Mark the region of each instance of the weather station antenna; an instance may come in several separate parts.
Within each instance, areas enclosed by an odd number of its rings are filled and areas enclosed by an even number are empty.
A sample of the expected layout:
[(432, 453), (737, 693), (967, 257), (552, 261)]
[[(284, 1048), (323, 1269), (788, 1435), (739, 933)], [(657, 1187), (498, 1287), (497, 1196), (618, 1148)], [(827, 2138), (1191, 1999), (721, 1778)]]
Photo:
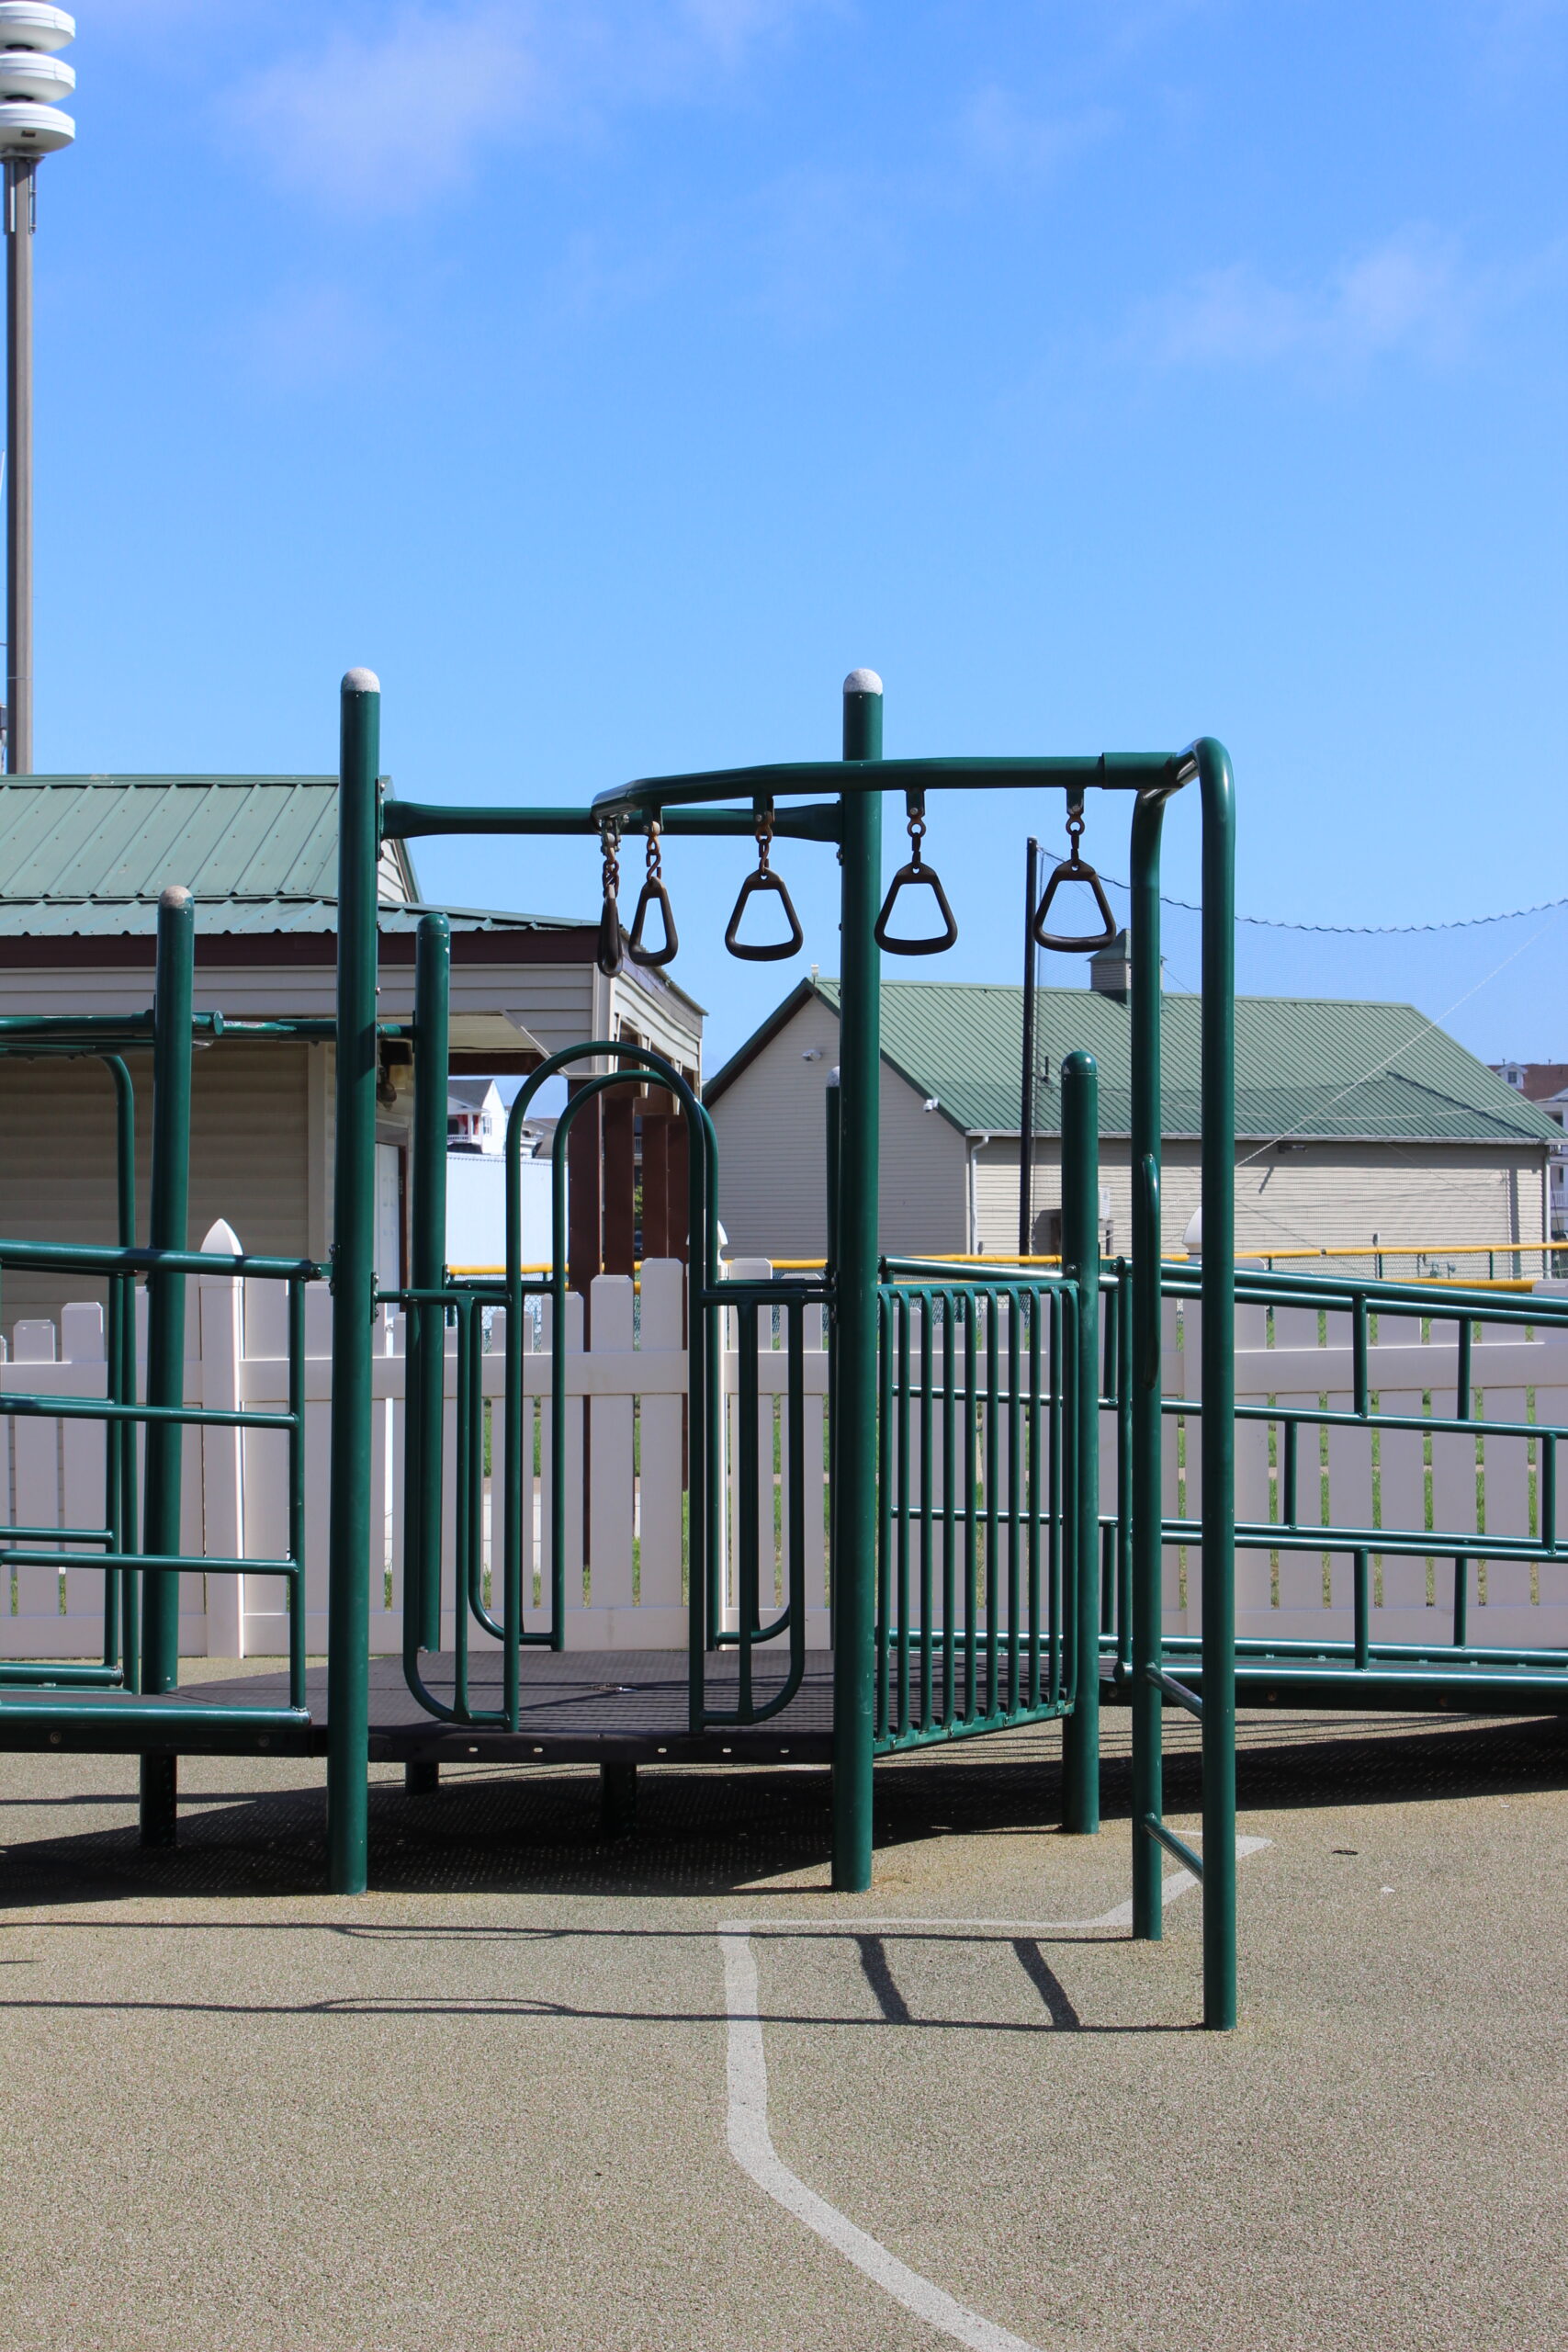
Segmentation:
[(40, 158), (72, 144), (76, 122), (59, 104), (75, 90), (75, 71), (60, 54), (76, 37), (74, 17), (43, 0), (0, 0), (0, 158), (3, 162), (6, 275), (6, 678), (4, 717), (6, 770), (12, 774), (30, 774), (33, 766), (33, 243), (37, 215), (37, 166)]

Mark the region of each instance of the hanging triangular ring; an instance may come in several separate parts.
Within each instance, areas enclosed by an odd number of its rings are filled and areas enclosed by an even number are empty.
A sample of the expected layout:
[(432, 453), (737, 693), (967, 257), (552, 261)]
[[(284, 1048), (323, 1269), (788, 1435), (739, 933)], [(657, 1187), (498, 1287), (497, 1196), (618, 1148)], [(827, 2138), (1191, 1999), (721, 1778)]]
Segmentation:
[(598, 968), (606, 978), (615, 978), (620, 970), (622, 963), (622, 934), (617, 904), (614, 897), (606, 894), (604, 900), (599, 926), (595, 958)]
[[(1077, 856), (1076, 853), (1059, 864), (1051, 876), (1031, 925), (1033, 939), (1042, 948), (1063, 953), (1091, 953), (1114, 943), (1119, 930), (1098, 872)], [(1063, 882), (1081, 882), (1090, 887), (1105, 928), (1100, 934), (1082, 936), (1057, 936), (1045, 929), (1046, 917), (1055, 894)]]
[[(650, 876), (644, 883), (636, 908), (632, 928), (626, 943), (626, 953), (633, 961), (645, 968), (660, 968), (674, 961), (679, 946), (678, 933), (665, 885), (658, 876)], [(664, 933), (664, 945), (656, 950), (644, 945), (643, 932), (649, 912), (655, 905), (660, 909)]]
[[(874, 927), (874, 940), (885, 952), (905, 956), (922, 956), (943, 952), (955, 944), (959, 932), (942, 882), (935, 870), (916, 859), (905, 864), (895, 873)], [(932, 890), (943, 929), (941, 934), (915, 939), (890, 937), (887, 927), (901, 889), (923, 884)]]
[[(783, 878), (769, 869), (757, 869), (745, 876), (725, 935), (725, 944), (728, 952), (739, 959), (753, 961), (784, 960), (796, 954), (804, 944), (804, 933)], [(750, 898), (764, 891), (778, 896), (792, 930), (789, 939), (774, 944), (750, 944), (739, 942), (737, 933)]]

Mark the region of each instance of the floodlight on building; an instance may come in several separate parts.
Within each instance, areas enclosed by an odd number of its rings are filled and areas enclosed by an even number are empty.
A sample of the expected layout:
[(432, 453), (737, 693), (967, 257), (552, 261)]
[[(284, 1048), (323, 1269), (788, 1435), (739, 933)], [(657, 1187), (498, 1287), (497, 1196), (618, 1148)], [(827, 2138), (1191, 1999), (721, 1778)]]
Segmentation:
[(4, 164), (4, 212), (6, 250), (6, 685), (4, 721), (6, 768), (13, 774), (31, 773), (33, 754), (32, 541), (33, 537), (33, 237), (36, 228), (36, 168), (39, 159), (73, 142), (76, 123), (58, 104), (75, 90), (75, 71), (58, 55), (75, 39), (75, 17), (45, 0), (0, 0), (0, 159)]

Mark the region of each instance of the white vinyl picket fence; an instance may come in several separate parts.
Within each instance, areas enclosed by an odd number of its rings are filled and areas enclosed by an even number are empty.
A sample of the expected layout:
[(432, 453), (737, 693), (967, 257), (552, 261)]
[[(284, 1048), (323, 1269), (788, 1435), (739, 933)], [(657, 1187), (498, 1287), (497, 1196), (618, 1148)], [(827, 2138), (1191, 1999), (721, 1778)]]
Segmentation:
[[(673, 1260), (645, 1262), (638, 1292), (627, 1277), (602, 1277), (592, 1286), (585, 1348), (583, 1301), (568, 1299), (567, 1645), (582, 1649), (680, 1648), (685, 1645), (683, 1423), (687, 1381), (683, 1267)], [(275, 1557), (288, 1547), (287, 1435), (279, 1430), (191, 1430), (183, 1445), (182, 1549), (195, 1556)], [(281, 1412), (287, 1406), (286, 1292), (279, 1283), (202, 1275), (187, 1283), (186, 1397), (213, 1407)], [(99, 1423), (0, 1418), (0, 1527), (102, 1524), (105, 1443)], [(401, 1315), (386, 1314), (377, 1327), (372, 1438), (371, 1649), (389, 1655), (401, 1649), (404, 1352)], [(101, 1645), (103, 1577), (88, 1568), (0, 1570), (0, 1657), (90, 1657)], [(182, 1578), (180, 1640), (184, 1655), (277, 1655), (288, 1645), (282, 1578), (191, 1573)], [(316, 1653), (326, 1646), (331, 1301), (323, 1286), (306, 1292), (306, 1645)], [(547, 1301), (525, 1327), (525, 1595), (529, 1624), (547, 1625), (552, 1317)], [(64, 1307), (60, 1322), (18, 1321), (8, 1352), (0, 1342), (0, 1390), (67, 1396), (105, 1394), (103, 1309), (86, 1303)], [(827, 1645), (825, 1441), (827, 1364), (819, 1307), (807, 1310), (805, 1379), (808, 1642)], [(767, 1463), (784, 1460), (786, 1364), (780, 1334), (758, 1333), (763, 1589), (781, 1598), (787, 1494), (767, 1478)], [(723, 1363), (726, 1515), (724, 1589), (729, 1596), (739, 1407), (736, 1317), (728, 1316)], [(487, 1333), (482, 1384), (494, 1417), (493, 1463), (499, 1472), (505, 1326), (498, 1310)], [(450, 1596), (454, 1544), (456, 1363), (449, 1364), (444, 1528), (446, 1589)], [(202, 1244), (209, 1251), (237, 1252), (233, 1232), (220, 1222)], [(485, 1545), (489, 1573), (491, 1479), (486, 1478)], [(732, 1272), (765, 1274), (766, 1261), (740, 1261)]]
[[(1468, 1637), (1476, 1645), (1568, 1648), (1568, 1568), (1487, 1558), (1484, 1533), (1539, 1536), (1541, 1444), (1530, 1439), (1431, 1431), (1320, 1431), (1303, 1426), (1299, 1439), (1298, 1511), (1303, 1523), (1474, 1533)], [(1350, 1316), (1305, 1306), (1272, 1310), (1246, 1303), (1237, 1309), (1236, 1401), (1353, 1408)], [(1237, 1633), (1242, 1637), (1350, 1638), (1352, 1558), (1348, 1553), (1247, 1551), (1236, 1555)], [(1472, 1364), (1472, 1418), (1568, 1426), (1568, 1326), (1478, 1326)], [(1455, 1413), (1458, 1349), (1453, 1325), (1435, 1324), (1425, 1341), (1419, 1319), (1383, 1316), (1368, 1355), (1373, 1410), (1424, 1419)], [(1372, 1552), (1372, 1640), (1440, 1642), (1451, 1633), (1452, 1562)], [(1236, 1518), (1253, 1522), (1278, 1520), (1279, 1424), (1249, 1419), (1236, 1423)], [(1166, 1303), (1163, 1369), (1167, 1397), (1199, 1396), (1200, 1306), (1177, 1306)], [(1200, 1420), (1185, 1423), (1180, 1444), (1167, 1417), (1163, 1508), (1168, 1516), (1196, 1517), (1201, 1505)], [(1165, 1625), (1170, 1633), (1199, 1631), (1200, 1557), (1169, 1548), (1164, 1566)]]
[[(582, 1300), (568, 1300), (567, 1646), (595, 1649), (682, 1648), (686, 1641), (683, 1427), (687, 1378), (683, 1268), (675, 1261), (649, 1261), (639, 1282), (603, 1276), (592, 1287), (586, 1348)], [(1484, 1532), (1538, 1532), (1540, 1446), (1529, 1439), (1335, 1430), (1325, 1445), (1302, 1431), (1298, 1507), (1325, 1522), (1476, 1532), (1469, 1638), (1500, 1646), (1568, 1647), (1568, 1570), (1487, 1559)], [(193, 1556), (274, 1557), (287, 1544), (286, 1437), (279, 1431), (189, 1430), (184, 1442), (182, 1547)], [(205, 1274), (187, 1284), (186, 1396), (195, 1403), (281, 1411), (288, 1394), (282, 1286)], [(87, 1421), (0, 1418), (0, 1526), (102, 1523), (103, 1427)], [(1237, 1399), (1350, 1407), (1353, 1367), (1347, 1316), (1245, 1306), (1238, 1311)], [(396, 1654), (401, 1644), (404, 1351), (401, 1317), (389, 1314), (377, 1328), (372, 1459), (371, 1641), (377, 1653)], [(1350, 1555), (1257, 1551), (1237, 1555), (1237, 1632), (1277, 1638), (1349, 1635)], [(91, 1657), (102, 1641), (102, 1576), (85, 1566), (0, 1570), (0, 1657)], [(1474, 1416), (1568, 1427), (1568, 1328), (1492, 1326), (1476, 1334)], [(280, 1579), (191, 1573), (182, 1578), (180, 1640), (185, 1655), (277, 1655), (287, 1644)], [(20, 1320), (0, 1350), (0, 1390), (77, 1396), (104, 1394), (104, 1316), (97, 1305), (69, 1305), (55, 1323)], [(307, 1646), (325, 1647), (331, 1299), (314, 1285), (305, 1301)], [(525, 1589), (530, 1624), (547, 1623), (551, 1328), (547, 1303), (525, 1328)], [(788, 1534), (786, 1354), (764, 1318), (759, 1335), (760, 1532), (763, 1600), (782, 1600)], [(1423, 1342), (1418, 1322), (1385, 1317), (1370, 1354), (1371, 1390), (1380, 1410), (1423, 1418), (1452, 1412), (1458, 1354), (1450, 1326)], [(826, 1361), (821, 1308), (807, 1309), (804, 1413), (808, 1644), (827, 1646)], [(1373, 1555), (1373, 1639), (1438, 1641), (1447, 1634), (1452, 1572), (1447, 1560)], [(739, 1398), (737, 1317), (727, 1316), (723, 1359), (725, 1616), (732, 1624)], [(1277, 1516), (1274, 1425), (1243, 1421), (1236, 1429), (1238, 1518), (1265, 1521)], [(1199, 1422), (1167, 1417), (1163, 1509), (1191, 1520), (1201, 1506)], [(1163, 1369), (1168, 1397), (1196, 1396), (1201, 1308), (1167, 1304)], [(1199, 1556), (1170, 1546), (1164, 1569), (1167, 1631), (1198, 1631)], [(498, 1412), (503, 1380), (504, 1318), (497, 1313), (486, 1338), (483, 1391)], [(456, 1364), (446, 1414), (446, 1574), (452, 1584)], [(1102, 1415), (1101, 1510), (1114, 1495), (1114, 1421)], [(211, 1252), (239, 1250), (221, 1222), (202, 1245)], [(737, 1261), (735, 1276), (766, 1275), (766, 1261)]]

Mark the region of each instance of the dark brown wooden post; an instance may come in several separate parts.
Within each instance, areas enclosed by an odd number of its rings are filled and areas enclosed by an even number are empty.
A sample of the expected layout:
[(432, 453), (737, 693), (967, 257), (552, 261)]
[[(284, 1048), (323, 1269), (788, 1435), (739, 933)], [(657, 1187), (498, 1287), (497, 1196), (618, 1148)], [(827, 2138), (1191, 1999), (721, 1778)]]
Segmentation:
[(603, 1267), (606, 1273), (631, 1276), (635, 1264), (635, 1132), (636, 1099), (629, 1087), (617, 1089), (602, 1098), (604, 1183)]
[(683, 1116), (677, 1116), (667, 1121), (666, 1160), (668, 1254), (689, 1263), (690, 1243), (687, 1211), (689, 1171), (689, 1147), (687, 1125)]
[(669, 1184), (669, 1140), (674, 1106), (669, 1095), (652, 1091), (641, 1104), (641, 1253), (644, 1258), (661, 1258), (675, 1254), (671, 1242), (671, 1207)]
[(602, 1242), (602, 1114), (604, 1100), (601, 1095), (577, 1114), (569, 1135), (567, 1148), (569, 1179), (568, 1286), (588, 1299), (592, 1281), (603, 1269)]

